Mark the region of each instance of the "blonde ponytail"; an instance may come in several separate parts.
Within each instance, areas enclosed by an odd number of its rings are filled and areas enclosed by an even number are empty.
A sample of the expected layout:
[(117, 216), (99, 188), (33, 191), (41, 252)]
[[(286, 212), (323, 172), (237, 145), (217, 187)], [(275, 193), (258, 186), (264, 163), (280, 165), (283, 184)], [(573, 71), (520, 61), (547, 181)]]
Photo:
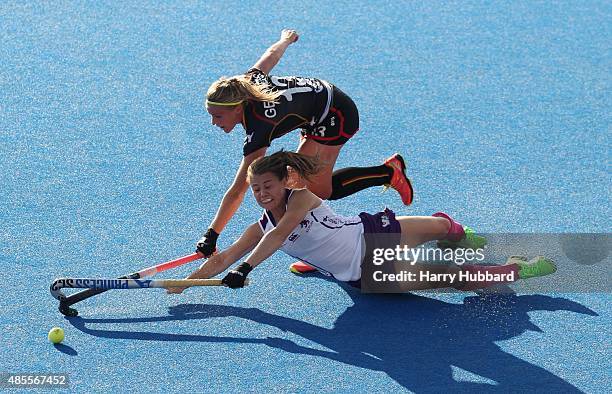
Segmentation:
[(232, 77), (222, 77), (211, 85), (207, 92), (206, 105), (233, 106), (241, 104), (249, 100), (272, 102), (277, 102), (282, 92), (276, 92), (264, 84), (258, 84), (252, 83), (248, 77), (244, 75), (239, 75)]

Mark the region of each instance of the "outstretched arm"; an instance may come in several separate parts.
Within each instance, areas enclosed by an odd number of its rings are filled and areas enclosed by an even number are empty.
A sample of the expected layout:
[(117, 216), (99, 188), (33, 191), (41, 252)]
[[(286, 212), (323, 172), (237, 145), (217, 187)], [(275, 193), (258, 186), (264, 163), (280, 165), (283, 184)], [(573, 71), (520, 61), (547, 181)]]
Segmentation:
[(247, 171), (250, 164), (256, 159), (262, 156), (264, 156), (267, 148), (262, 148), (244, 157), (239, 167), (232, 184), (225, 194), (213, 221), (210, 226), (212, 228), (219, 234), (221, 233), (229, 221), (233, 216), (242, 203), (245, 194), (248, 187), (247, 176)]
[(288, 203), (286, 212), (279, 221), (277, 226), (272, 230), (264, 235), (250, 254), (241, 264), (229, 272), (223, 279), (223, 283), (232, 288), (239, 288), (243, 287), (247, 276), (252, 269), (271, 255), (282, 246), (283, 242), (299, 224), (304, 218), (309, 210), (319, 205), (322, 201), (315, 195), (306, 189), (295, 190)]
[(253, 67), (258, 69), (267, 75), (273, 69), (280, 60), (289, 45), (298, 40), (299, 36), (295, 30), (290, 30), (286, 29), (282, 31), (280, 39), (266, 50), (266, 51), (255, 64)]
[(207, 258), (216, 252), (216, 243), (218, 237), (240, 206), (243, 200), (248, 187), (247, 178), (247, 171), (250, 164), (259, 157), (264, 156), (267, 148), (265, 147), (249, 154), (243, 158), (231, 186), (226, 192), (216, 213), (213, 221), (206, 232), (196, 244), (197, 251)]
[(265, 234), (254, 249), (244, 261), (254, 268), (280, 248), (285, 240), (304, 218), (309, 211), (320, 204), (321, 200), (311, 192), (306, 189), (302, 189), (294, 191), (288, 203), (286, 212), (273, 230)]
[[(230, 266), (241, 258), (254, 248), (261, 239), (263, 235), (258, 223), (254, 223), (248, 227), (246, 231), (232, 245), (222, 252), (212, 256), (196, 270), (187, 277), (187, 279), (208, 279), (224, 271)], [(181, 293), (186, 288), (168, 288), (168, 293)]]

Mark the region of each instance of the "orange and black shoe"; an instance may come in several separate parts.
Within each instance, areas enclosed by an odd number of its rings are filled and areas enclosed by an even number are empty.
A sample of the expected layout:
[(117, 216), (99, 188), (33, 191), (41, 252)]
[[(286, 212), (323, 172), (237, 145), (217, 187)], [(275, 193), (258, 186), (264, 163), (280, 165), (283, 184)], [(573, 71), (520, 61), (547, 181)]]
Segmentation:
[(309, 273), (317, 271), (317, 269), (301, 261), (298, 261), (290, 265), (290, 271), (295, 274), (302, 274)]
[(413, 190), (410, 179), (405, 175), (406, 166), (404, 160), (400, 154), (396, 153), (384, 162), (385, 165), (393, 169), (393, 173), (390, 184), (385, 185), (385, 190), (389, 187), (393, 188), (400, 194), (402, 201), (405, 205), (410, 205), (413, 201)]

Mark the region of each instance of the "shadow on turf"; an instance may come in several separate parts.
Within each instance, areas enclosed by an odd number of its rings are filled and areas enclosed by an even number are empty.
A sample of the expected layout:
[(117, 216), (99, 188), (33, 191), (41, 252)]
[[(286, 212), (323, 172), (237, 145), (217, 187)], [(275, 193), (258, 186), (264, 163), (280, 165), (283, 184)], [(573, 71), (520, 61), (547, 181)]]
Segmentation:
[(55, 349), (56, 349), (61, 352), (71, 356), (75, 356), (78, 355), (78, 352), (73, 348), (67, 345), (63, 344), (54, 344)]
[[(503, 351), (495, 342), (516, 337), (527, 331), (542, 331), (529, 320), (528, 311), (566, 311), (595, 316), (595, 312), (574, 301), (542, 295), (486, 294), (466, 297), (461, 305), (413, 294), (364, 295), (349, 286), (341, 285), (354, 302), (336, 321), (331, 329), (268, 313), (259, 309), (205, 304), (183, 304), (169, 308), (169, 316), (141, 318), (99, 319), (67, 318), (74, 327), (91, 335), (108, 338), (161, 341), (187, 341), (264, 344), (287, 352), (323, 357), (359, 367), (383, 372), (407, 389), (416, 392), (439, 392), (446, 389), (455, 392), (500, 392), (531, 391), (537, 388), (544, 388), (550, 392), (580, 392), (575, 387), (544, 369)], [(275, 327), (298, 335), (332, 350), (325, 351), (302, 346), (282, 338), (241, 338), (217, 336), (170, 334), (136, 331), (112, 331), (86, 328), (86, 323), (130, 323), (206, 319), (227, 316), (234, 316)], [(458, 381), (453, 378), (451, 365), (496, 382), (492, 384)], [(533, 348), (535, 353), (546, 349)]]

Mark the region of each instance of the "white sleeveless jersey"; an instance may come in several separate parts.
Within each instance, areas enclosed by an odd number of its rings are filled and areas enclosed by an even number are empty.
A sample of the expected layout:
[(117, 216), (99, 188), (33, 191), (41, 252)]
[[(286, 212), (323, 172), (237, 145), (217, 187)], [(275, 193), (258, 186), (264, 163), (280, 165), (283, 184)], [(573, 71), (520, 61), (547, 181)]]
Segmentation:
[[(328, 206), (322, 202), (319, 206), (309, 211), (299, 225), (294, 229), (281, 246), (280, 250), (295, 258), (305, 262), (315, 267), (324, 274), (330, 275), (341, 281), (348, 281), (359, 280), (361, 276), (362, 244), (363, 225), (359, 216), (349, 217), (344, 217), (337, 214)], [(258, 223), (265, 234), (276, 227), (276, 222), (271, 212), (266, 210)], [(290, 197), (292, 191), (287, 190), (287, 202)]]

